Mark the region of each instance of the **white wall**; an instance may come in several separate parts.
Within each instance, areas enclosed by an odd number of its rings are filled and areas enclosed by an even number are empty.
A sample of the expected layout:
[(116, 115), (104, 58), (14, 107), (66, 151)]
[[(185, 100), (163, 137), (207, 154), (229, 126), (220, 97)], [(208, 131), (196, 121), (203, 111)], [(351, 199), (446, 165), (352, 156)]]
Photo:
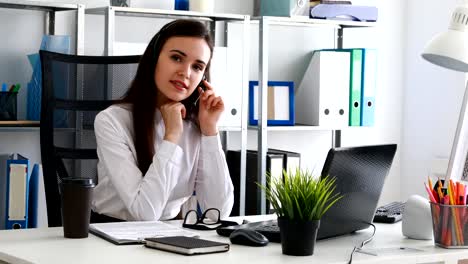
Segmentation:
[(464, 91), (464, 74), (448, 70), (434, 65), (422, 59), (420, 55), (425, 45), (434, 35), (447, 29), (453, 9), (462, 1), (452, 0), (441, 1), (431, 0), (413, 0), (408, 2), (408, 22), (405, 60), (406, 72), (405, 83), (403, 119), (402, 127), (403, 133), (402, 176), (402, 194), (404, 198), (415, 193), (426, 196), (423, 184), (431, 170), (435, 158), (448, 158), (453, 140)]
[[(373, 128), (343, 130), (342, 146), (390, 143), (396, 143), (400, 146), (392, 170), (384, 188), (381, 203), (400, 199), (400, 157), (403, 150), (407, 149), (401, 144), (401, 123), (404, 80), (403, 82), (405, 39), (404, 30), (406, 26), (405, 10), (406, 0), (383, 1), (353, 1), (357, 4), (376, 4), (379, 9), (379, 23), (375, 29), (364, 29), (365, 33), (355, 30), (346, 31), (346, 46), (373, 46), (379, 48), (378, 84), (376, 108), (376, 124)], [(10, 27), (0, 26), (0, 35), (21, 39), (18, 43), (10, 43), (0, 42), (0, 78), (8, 77), (7, 81), (26, 83), (32, 75), (24, 55), (35, 51), (40, 43), (43, 25), (43, 13), (34, 11), (0, 10), (0, 25), (10, 24)], [(269, 147), (282, 148), (302, 152), (305, 166), (320, 170), (331, 142), (331, 132), (269, 132)], [(299, 80), (301, 67), (306, 67), (307, 57), (300, 57), (298, 51), (304, 52), (304, 56), (307, 56), (307, 43), (313, 42), (313, 36), (306, 34), (307, 29), (296, 27), (276, 29), (283, 34), (288, 34), (288, 39), (301, 39), (301, 44), (294, 40), (289, 48), (296, 52), (293, 57), (296, 61), (287, 60), (288, 56), (279, 53), (271, 57), (271, 60), (280, 62), (270, 69), (270, 73), (284, 74), (283, 78)], [(158, 28), (158, 23), (151, 19), (122, 18), (118, 20), (117, 40), (135, 42), (148, 41)], [(86, 15), (85, 50), (87, 54), (101, 54), (103, 41), (103, 17)], [(216, 0), (216, 12), (252, 14), (253, 0), (242, 0), (238, 1)], [(74, 22), (72, 13), (58, 16), (57, 33), (72, 34), (71, 29)], [(254, 41), (257, 33), (253, 32), (252, 47), (251, 77), (255, 79), (258, 56)], [(248, 145), (251, 149), (256, 147), (256, 133), (250, 131)], [(6, 145), (0, 138), (0, 152), (11, 152), (16, 146)], [(276, 41), (272, 46), (272, 50), (281, 50), (284, 42)], [(292, 62), (299, 62), (288, 66), (289, 72), (280, 67)], [(39, 149), (38, 139), (35, 144), (27, 144), (31, 148)], [(8, 64), (15, 64), (17, 70), (10, 70)], [(235, 133), (230, 144), (237, 145)], [(30, 155), (37, 155), (38, 151), (31, 151)], [(81, 0), (67, 2), (87, 2)]]

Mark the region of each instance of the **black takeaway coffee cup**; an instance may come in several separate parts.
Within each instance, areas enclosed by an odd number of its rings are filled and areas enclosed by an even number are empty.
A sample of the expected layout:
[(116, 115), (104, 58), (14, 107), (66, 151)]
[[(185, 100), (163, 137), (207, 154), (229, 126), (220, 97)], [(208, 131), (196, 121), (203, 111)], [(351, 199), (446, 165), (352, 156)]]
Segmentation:
[(62, 221), (64, 232), (64, 237), (69, 238), (84, 238), (88, 237), (90, 216), (91, 212), (91, 203), (93, 195), (93, 190), (95, 185), (92, 179), (88, 178), (63, 178), (60, 185), (62, 206)]

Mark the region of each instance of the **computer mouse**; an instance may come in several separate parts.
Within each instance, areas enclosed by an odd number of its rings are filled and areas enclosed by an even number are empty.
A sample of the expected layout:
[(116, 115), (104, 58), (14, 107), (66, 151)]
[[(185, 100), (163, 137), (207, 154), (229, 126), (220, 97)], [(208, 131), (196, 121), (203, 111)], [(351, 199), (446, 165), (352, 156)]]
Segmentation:
[(238, 229), (234, 231), (229, 235), (231, 243), (236, 244), (259, 247), (262, 246), (266, 246), (269, 242), (269, 240), (262, 234), (252, 229), (244, 228), (240, 229)]

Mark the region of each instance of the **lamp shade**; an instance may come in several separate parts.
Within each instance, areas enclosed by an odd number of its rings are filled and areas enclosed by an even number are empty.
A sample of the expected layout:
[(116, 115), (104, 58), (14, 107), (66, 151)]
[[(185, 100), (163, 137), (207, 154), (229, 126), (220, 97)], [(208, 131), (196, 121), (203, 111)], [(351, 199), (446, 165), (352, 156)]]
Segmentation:
[(452, 16), (452, 19), (448, 30), (435, 36), (426, 46), (421, 56), (428, 61), (439, 66), (453, 70), (463, 72), (468, 72), (468, 6), (464, 5), (456, 8)]

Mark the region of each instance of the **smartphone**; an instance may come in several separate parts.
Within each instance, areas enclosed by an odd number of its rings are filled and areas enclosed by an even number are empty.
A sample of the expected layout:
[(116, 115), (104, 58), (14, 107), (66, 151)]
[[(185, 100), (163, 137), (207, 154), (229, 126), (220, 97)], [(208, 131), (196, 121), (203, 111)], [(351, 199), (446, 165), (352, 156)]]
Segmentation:
[(205, 79), (206, 81), (206, 76), (204, 75), (202, 79), (202, 80), (197, 87), (198, 87), (198, 86), (202, 88), (203, 91), (207, 91), (205, 90), (207, 89), (204, 83)]
[[(204, 75), (202, 79), (202, 80), (197, 87), (197, 88), (200, 87), (201, 87), (203, 91), (207, 91), (205, 90), (207, 89), (204, 83), (204, 80), (206, 80), (206, 76)], [(195, 107), (202, 94), (200, 91), (198, 98), (197, 96), (197, 98), (194, 102), (193, 104)]]

